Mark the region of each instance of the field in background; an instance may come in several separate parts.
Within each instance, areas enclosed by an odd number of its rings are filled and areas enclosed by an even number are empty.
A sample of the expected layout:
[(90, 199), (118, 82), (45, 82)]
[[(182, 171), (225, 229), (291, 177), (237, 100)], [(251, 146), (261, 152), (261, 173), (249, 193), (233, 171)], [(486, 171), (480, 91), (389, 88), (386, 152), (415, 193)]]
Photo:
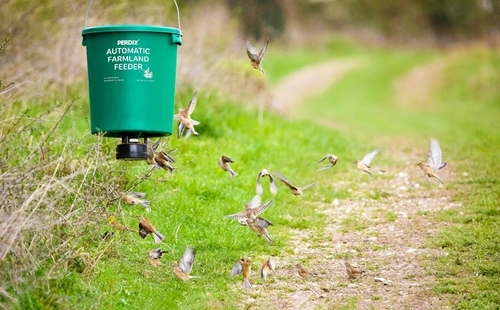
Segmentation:
[[(57, 37), (49, 31), (43, 37), (45, 44), (26, 44), (14, 35), (8, 46), (13, 51), (1, 54), (3, 85), (15, 82), (17, 89), (0, 94), (2, 116), (0, 142), (5, 155), (0, 162), (4, 198), (0, 211), (1, 252), (0, 276), (8, 280), (0, 284), (0, 305), (9, 308), (16, 303), (20, 309), (59, 308), (84, 308), (137, 309), (146, 305), (184, 309), (215, 308), (240, 308), (249, 299), (259, 300), (263, 292), (241, 294), (241, 278), (229, 278), (230, 268), (240, 255), (252, 256), (256, 265), (268, 255), (290, 257), (292, 230), (319, 235), (325, 230), (325, 214), (317, 212), (317, 205), (329, 205), (337, 198), (364, 198), (354, 191), (331, 188), (332, 179), (341, 179), (355, 189), (362, 178), (350, 162), (371, 148), (419, 150), (411, 161), (424, 160), (430, 136), (440, 140), (451, 178), (445, 181), (445, 188), (462, 207), (429, 214), (435, 222), (449, 225), (436, 240), (428, 240), (429, 247), (442, 248), (450, 254), (427, 266), (438, 278), (433, 292), (454, 307), (492, 309), (500, 303), (496, 288), (499, 284), (499, 172), (500, 106), (499, 102), (500, 58), (498, 51), (482, 47), (470, 47), (447, 51), (367, 48), (337, 36), (315, 49), (281, 46), (272, 42), (264, 64), (267, 75), (263, 77), (249, 66), (244, 50), (245, 41), (236, 34), (237, 23), (223, 10), (213, 10), (212, 20), (196, 19), (206, 7), (193, 7), (183, 24), (185, 42), (179, 50), (177, 107), (186, 105), (195, 89), (199, 91), (199, 103), (193, 117), (202, 122), (198, 127), (201, 136), (184, 141), (165, 139), (166, 148), (172, 148), (178, 170), (171, 176), (165, 171), (156, 171), (146, 178), (149, 168), (145, 163), (126, 163), (113, 160), (116, 140), (99, 139), (88, 134), (88, 109), (84, 49), (79, 41), (83, 20), (65, 19), (63, 8), (54, 5), (35, 12), (47, 20), (41, 27), (62, 30)], [(365, 64), (349, 73), (324, 93), (311, 98), (291, 114), (295, 119), (285, 119), (270, 112), (261, 115), (254, 103), (268, 104), (272, 99), (272, 87), (289, 74), (314, 62), (363, 57)], [(270, 247), (250, 231), (223, 216), (240, 210), (253, 195), (256, 175), (261, 168), (276, 170), (302, 183), (318, 180), (318, 185), (303, 197), (292, 197), (283, 187), (264, 216), (274, 223), (269, 232), (276, 242)], [(155, 247), (150, 238), (141, 240), (136, 231), (138, 213), (148, 216), (168, 240), (161, 245), (168, 252), (157, 270), (147, 263), (147, 252)], [(178, 259), (188, 243), (199, 250), (192, 273), (202, 278), (183, 284), (171, 272), (170, 261)], [(152, 213), (118, 202), (122, 190), (145, 191), (152, 204)], [(126, 19), (164, 23), (173, 18), (171, 8), (147, 18), (151, 8), (134, 7), (139, 13)], [(316, 161), (330, 151), (342, 158), (331, 174), (315, 174)], [(216, 165), (217, 158), (225, 154), (237, 160), (233, 167), (240, 175), (233, 180)], [(95, 7), (100, 14), (91, 23), (122, 18), (125, 6), (108, 13)], [(132, 231), (115, 231), (108, 223), (110, 214)], [(392, 154), (382, 153), (380, 159), (398, 165), (407, 160)], [(87, 3), (75, 2), (67, 8), (84, 13)], [(102, 240), (102, 233), (114, 230), (111, 240)], [(37, 34), (20, 32), (26, 38), (35, 40)], [(31, 51), (28, 55), (12, 53), (23, 49)], [(356, 303), (339, 305), (355, 309)], [(211, 34), (223, 32), (225, 36), (215, 37)]]
[[(447, 183), (446, 188), (454, 192), (454, 200), (463, 204), (463, 208), (454, 208), (431, 215), (438, 221), (447, 223), (453, 227), (442, 230), (437, 240), (429, 240), (429, 244), (445, 249), (449, 254), (428, 267), (436, 270), (437, 282), (434, 288), (436, 293), (455, 295), (459, 301), (455, 306), (467, 309), (474, 308), (495, 308), (500, 302), (499, 294), (493, 289), (499, 282), (498, 226), (500, 222), (498, 184), (500, 175), (498, 168), (500, 137), (500, 94), (497, 86), (500, 81), (500, 58), (498, 51), (482, 46), (471, 47), (444, 51), (392, 50), (365, 50), (342, 56), (362, 56), (369, 59), (361, 67), (353, 70), (327, 91), (311, 98), (291, 113), (297, 119), (306, 119), (340, 131), (367, 143), (391, 151), (414, 149), (417, 145), (421, 150), (421, 156), (413, 159), (415, 163), (425, 158), (429, 137), (439, 138), (443, 149), (443, 160), (447, 161), (455, 179)], [(326, 51), (310, 54), (309, 59), (321, 60)], [(340, 51), (345, 50), (345, 42), (340, 41)], [(335, 56), (335, 40), (331, 45)], [(392, 158), (398, 161), (408, 160), (404, 158)], [(399, 152), (387, 156), (399, 156)], [(306, 58), (299, 53), (298, 59)]]

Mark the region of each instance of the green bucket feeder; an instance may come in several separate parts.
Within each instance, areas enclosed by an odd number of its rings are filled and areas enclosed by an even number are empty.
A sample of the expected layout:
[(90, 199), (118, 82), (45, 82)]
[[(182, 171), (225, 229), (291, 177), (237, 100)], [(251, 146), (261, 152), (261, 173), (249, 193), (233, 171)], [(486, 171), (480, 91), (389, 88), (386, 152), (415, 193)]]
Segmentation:
[[(172, 134), (178, 46), (182, 44), (182, 35), (180, 29), (161, 26), (141, 25), (104, 25), (106, 26), (85, 27), (82, 32), (83, 40), (82, 45), (86, 47), (87, 55), (91, 134), (102, 134), (107, 137), (120, 137), (123, 142), (116, 147), (116, 159), (141, 160), (147, 158), (147, 139), (151, 137), (160, 137)], [(144, 143), (140, 143), (140, 138), (144, 138)]]

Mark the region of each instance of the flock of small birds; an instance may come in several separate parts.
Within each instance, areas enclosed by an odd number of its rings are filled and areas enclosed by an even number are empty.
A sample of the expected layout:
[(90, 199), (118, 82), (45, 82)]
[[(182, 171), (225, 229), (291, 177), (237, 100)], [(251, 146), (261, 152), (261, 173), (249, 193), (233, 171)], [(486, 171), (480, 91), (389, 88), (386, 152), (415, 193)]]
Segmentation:
[[(243, 211), (225, 216), (230, 219), (236, 219), (240, 225), (249, 227), (259, 237), (263, 236), (270, 245), (273, 241), (267, 229), (274, 224), (270, 221), (260, 216), (272, 203), (274, 198), (262, 204), (262, 197), (264, 190), (262, 183), (263, 176), (269, 178), (269, 190), (272, 195), (277, 195), (278, 189), (275, 178), (282, 182), (294, 196), (302, 195), (304, 191), (314, 186), (316, 182), (301, 186), (297, 186), (277, 170), (272, 173), (263, 168), (257, 175), (256, 188), (256, 195), (246, 204)], [(178, 113), (174, 115), (174, 119), (178, 121), (178, 139), (188, 139), (192, 134), (199, 135), (194, 126), (201, 123), (191, 118), (197, 102), (197, 91), (185, 109), (178, 109)], [(443, 183), (437, 172), (445, 167), (447, 163), (442, 161), (442, 153), (439, 142), (432, 137), (426, 163), (421, 161), (418, 165), (428, 177), (436, 178), (442, 185)], [(176, 161), (168, 152), (158, 150), (161, 138), (152, 145), (148, 140), (147, 147), (147, 164), (172, 172), (176, 169), (171, 165)], [(196, 250), (188, 245), (179, 261), (172, 262), (173, 272), (179, 279), (186, 281), (196, 277), (190, 275), (196, 255)], [(241, 257), (234, 265), (230, 272), (231, 277), (242, 274), (243, 284), (243, 289), (252, 289), (251, 276), (252, 259), (248, 257)], [(161, 243), (165, 236), (158, 231), (148, 218), (139, 215), (137, 218), (139, 223), (139, 236), (144, 239), (149, 235), (153, 236), (155, 244)], [(246, 49), (252, 67), (258, 70), (263, 74), (262, 64), (269, 45), (269, 37), (267, 43), (259, 53), (250, 42), (247, 42)], [(380, 168), (371, 167), (371, 163), (380, 150), (376, 149), (354, 163), (358, 169), (374, 178), (372, 171), (386, 172)], [(150, 201), (145, 199), (145, 193), (122, 193), (121, 198), (123, 202), (133, 205), (142, 205), (148, 212), (150, 209)], [(273, 257), (269, 257), (261, 263), (260, 275), (263, 280), (267, 280), (268, 275), (276, 272), (276, 262)], [(239, 175), (229, 166), (235, 160), (223, 154), (218, 160), (219, 167), (233, 178)], [(160, 260), (165, 252), (159, 247), (148, 252), (148, 261), (152, 266), (157, 267), (161, 265)], [(316, 170), (321, 171), (333, 168), (338, 162), (338, 157), (333, 154), (327, 154), (316, 163), (317, 165), (327, 161), (329, 164)], [(352, 265), (349, 261), (345, 261), (345, 269), (349, 279), (356, 279), (366, 272)], [(296, 264), (298, 276), (305, 279), (319, 275), (309, 270), (300, 264)], [(117, 222), (114, 216), (109, 216), (110, 227), (123, 230), (131, 230)], [(112, 233), (106, 232), (102, 238), (108, 238)]]

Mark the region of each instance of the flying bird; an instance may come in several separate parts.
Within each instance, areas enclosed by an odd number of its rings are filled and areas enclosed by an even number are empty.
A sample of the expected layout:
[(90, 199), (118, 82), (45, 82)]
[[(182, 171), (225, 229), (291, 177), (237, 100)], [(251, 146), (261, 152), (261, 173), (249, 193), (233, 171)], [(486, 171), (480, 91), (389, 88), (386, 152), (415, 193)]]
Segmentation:
[(321, 168), (317, 169), (317, 171), (320, 171), (325, 170), (331, 168), (336, 165), (338, 159), (336, 155), (332, 154), (327, 154), (319, 161), (316, 163), (318, 164), (322, 162), (327, 159), (329, 159), (328, 160), (330, 164)]
[(155, 267), (157, 267), (161, 264), (159, 260), (165, 252), (160, 248), (159, 248), (151, 250), (148, 254), (148, 260), (151, 265)]
[(142, 198), (144, 198), (145, 197), (145, 193), (141, 192), (126, 193), (124, 192), (121, 194), (121, 198), (125, 203), (133, 205), (141, 205), (145, 207), (148, 212), (150, 209), (150, 201)]
[(151, 165), (158, 166), (158, 165), (155, 160), (155, 153), (158, 147), (161, 140), (161, 138), (160, 137), (152, 146), (149, 138), (146, 144), (147, 148), (147, 156), (146, 161), (148, 165)]
[(185, 129), (187, 129), (185, 136), (186, 140), (192, 134), (198, 135), (198, 133), (193, 126), (199, 125), (201, 123), (192, 119), (191, 116), (196, 106), (197, 98), (197, 93), (196, 91), (187, 107), (184, 109), (179, 108), (178, 113), (174, 115), (174, 119), (179, 120), (178, 131), (178, 138), (180, 139)]
[(303, 190), (305, 190), (315, 185), (316, 183), (316, 181), (308, 185), (302, 187), (298, 187), (294, 185), (285, 177), (279, 172), (275, 170), (274, 174), (276, 177), (286, 185), (289, 187), (290, 191), (293, 195), (303, 195)]
[(261, 196), (259, 195), (255, 195), (249, 203), (245, 204), (245, 210), (237, 213), (225, 216), (227, 218), (231, 218), (239, 220), (245, 221), (250, 218), (251, 219), (255, 219), (268, 208), (273, 201), (273, 199), (270, 200), (262, 205), (261, 204)]
[(267, 279), (267, 275), (271, 272), (275, 273), (275, 262), (273, 258), (271, 257), (269, 257), (262, 263), (260, 271), (261, 273), (261, 277), (265, 282)]
[(187, 246), (182, 256), (178, 262), (174, 261), (172, 263), (174, 274), (179, 278), (185, 281), (187, 281), (192, 278), (197, 278), (199, 277), (192, 276), (190, 275), (194, 261), (196, 253), (196, 250), (192, 248), (189, 246)]
[(139, 223), (139, 233), (142, 238), (146, 238), (147, 234), (152, 234), (154, 238), (154, 242), (156, 243), (160, 243), (165, 237), (165, 236), (156, 230), (156, 229), (150, 221), (150, 220), (144, 217), (139, 215), (138, 217)]
[(175, 159), (165, 152), (163, 151), (158, 151), (160, 152), (156, 152), (154, 158), (157, 165), (160, 168), (167, 170), (172, 173), (176, 168), (171, 165), (170, 163), (175, 163)]
[(244, 226), (248, 226), (250, 228), (256, 233), (258, 237), (264, 236), (270, 245), (272, 243), (272, 239), (267, 232), (267, 228), (273, 224), (268, 220), (257, 216), (262, 213), (269, 207), (273, 200), (270, 200), (262, 205), (261, 204), (261, 196), (257, 195), (256, 194), (250, 202), (245, 205), (245, 210), (237, 213), (225, 216), (227, 218), (232, 218), (238, 220), (239, 223)]
[(249, 227), (256, 233), (258, 237), (264, 236), (269, 244), (272, 244), (273, 241), (269, 234), (268, 235), (267, 229), (270, 225), (274, 225), (271, 222), (263, 218), (257, 217), (256, 219), (248, 218), (246, 219), (246, 223), (248, 227)]
[(278, 189), (276, 182), (275, 182), (273, 177), (266, 169), (262, 169), (259, 173), (257, 177), (256, 190), (256, 194), (262, 196), (263, 192), (263, 187), (261, 182), (261, 178), (266, 176), (269, 177), (270, 187), (270, 191), (273, 195), (277, 195)]
[(313, 272), (312, 272), (304, 267), (300, 264), (297, 264), (296, 267), (298, 271), (299, 276), (303, 278), (303, 279), (307, 279), (311, 276), (317, 276), (317, 273)]
[[(363, 159), (361, 160), (357, 160), (354, 162), (359, 170), (368, 174), (373, 178), (373, 176), (370, 170), (370, 164), (374, 158), (379, 152), (379, 150), (377, 149), (365, 155)], [(376, 169), (380, 172), (385, 172), (384, 170)]]
[(360, 277), (365, 271), (352, 266), (349, 261), (345, 261), (345, 266), (347, 274), (349, 279), (354, 279)]
[(428, 156), (426, 164), (421, 162), (417, 164), (425, 173), (429, 177), (433, 177), (440, 181), (441, 184), (444, 184), (440, 178), (437, 174), (437, 172), (447, 166), (447, 162), (442, 163), (442, 152), (438, 140), (431, 138), (430, 148), (428, 152)]
[(229, 157), (223, 155), (222, 157), (218, 159), (219, 166), (222, 170), (226, 171), (231, 175), (229, 176), (234, 177), (238, 175), (237, 173), (233, 171), (229, 163), (234, 163), (234, 161)]
[(252, 288), (252, 285), (250, 281), (252, 260), (249, 258), (240, 258), (235, 264), (232, 269), (230, 274), (232, 278), (233, 277), (240, 274), (243, 274), (243, 289), (247, 289)]
[(169, 163), (175, 163), (175, 159), (164, 151), (156, 151), (159, 145), (160, 139), (154, 144), (152, 146), (148, 140), (147, 147), (147, 157), (146, 162), (150, 165), (170, 171), (171, 173), (176, 169)]
[(248, 56), (250, 60), (250, 62), (253, 68), (258, 70), (263, 74), (264, 74), (264, 70), (262, 68), (262, 63), (263, 61), (268, 48), (269, 42), (269, 37), (267, 37), (267, 41), (265, 45), (261, 51), (257, 53), (257, 51), (253, 45), (248, 41), (247, 42), (246, 47), (246, 51)]

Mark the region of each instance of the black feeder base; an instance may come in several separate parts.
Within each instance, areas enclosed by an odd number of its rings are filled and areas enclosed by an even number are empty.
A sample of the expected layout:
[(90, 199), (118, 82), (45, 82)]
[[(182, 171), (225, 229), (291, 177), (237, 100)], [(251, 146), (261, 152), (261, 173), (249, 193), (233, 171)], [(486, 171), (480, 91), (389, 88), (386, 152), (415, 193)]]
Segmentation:
[(134, 143), (132, 144), (121, 144), (117, 145), (116, 150), (116, 159), (119, 160), (143, 160), (147, 159), (147, 144)]

